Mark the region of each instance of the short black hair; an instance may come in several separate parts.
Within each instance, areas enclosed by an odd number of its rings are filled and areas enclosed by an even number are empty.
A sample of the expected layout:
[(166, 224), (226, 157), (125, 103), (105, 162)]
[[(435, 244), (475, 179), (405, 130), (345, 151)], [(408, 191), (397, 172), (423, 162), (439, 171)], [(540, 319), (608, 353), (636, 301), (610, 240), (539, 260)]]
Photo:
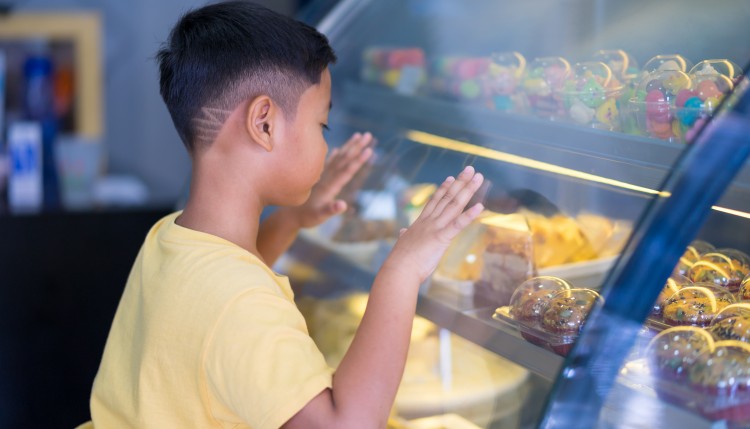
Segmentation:
[(196, 143), (211, 143), (231, 112), (244, 101), (266, 94), (277, 102), (287, 117), (294, 117), (300, 96), (304, 90), (318, 83), (325, 68), (336, 61), (336, 57), (326, 37), (310, 26), (248, 1), (228, 1), (208, 5), (188, 12), (180, 18), (156, 55), (160, 73), (160, 93), (166, 104), (178, 133), (189, 151), (193, 150)]

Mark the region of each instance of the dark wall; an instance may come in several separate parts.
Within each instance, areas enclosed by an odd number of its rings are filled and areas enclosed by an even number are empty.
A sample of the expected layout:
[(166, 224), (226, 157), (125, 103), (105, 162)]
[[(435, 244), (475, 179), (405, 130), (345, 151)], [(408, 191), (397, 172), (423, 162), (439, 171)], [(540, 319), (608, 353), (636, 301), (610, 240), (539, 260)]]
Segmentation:
[(72, 428), (89, 419), (88, 398), (112, 319), (132, 263), (149, 228), (169, 210), (75, 214), (56, 214), (18, 217), (0, 216), (0, 428)]

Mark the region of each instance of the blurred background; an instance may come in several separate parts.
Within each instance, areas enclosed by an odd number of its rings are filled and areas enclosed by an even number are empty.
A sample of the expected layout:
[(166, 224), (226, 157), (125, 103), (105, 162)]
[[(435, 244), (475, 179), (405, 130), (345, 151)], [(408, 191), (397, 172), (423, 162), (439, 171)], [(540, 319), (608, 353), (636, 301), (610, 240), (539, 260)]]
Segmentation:
[[(4, 0), (0, 2), (0, 170), (0, 428), (49, 427), (74, 427), (88, 419), (88, 397), (109, 327), (132, 262), (150, 225), (174, 209), (188, 184), (189, 160), (159, 94), (157, 65), (153, 57), (174, 23), (185, 11), (208, 3), (202, 0)], [(325, 13), (333, 2), (317, 2), (313, 8), (306, 0), (260, 0), (261, 4), (291, 16), (304, 15), (313, 20)], [(12, 173), (19, 178), (12, 190), (7, 177)], [(11, 159), (11, 139), (19, 150)]]

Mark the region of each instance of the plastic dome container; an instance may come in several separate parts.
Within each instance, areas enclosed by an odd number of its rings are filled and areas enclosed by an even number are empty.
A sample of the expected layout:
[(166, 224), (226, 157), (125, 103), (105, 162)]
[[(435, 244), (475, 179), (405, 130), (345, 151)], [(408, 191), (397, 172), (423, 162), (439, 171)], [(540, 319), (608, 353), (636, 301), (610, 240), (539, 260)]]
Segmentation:
[(615, 49), (611, 50), (598, 50), (592, 57), (592, 61), (599, 61), (605, 64), (609, 67), (616, 78), (625, 85), (634, 80), (638, 77), (640, 71), (637, 61), (629, 54), (625, 51), (620, 49)]
[(742, 77), (743, 73), (742, 68), (733, 62), (727, 59), (710, 59), (708, 60), (703, 60), (690, 69), (689, 74), (697, 76), (711, 76), (719, 74), (728, 77), (734, 85)]
[(511, 297), (509, 305), (510, 309), (510, 314), (515, 320), (530, 324), (535, 324), (541, 321), (543, 315), (549, 304), (549, 301), (561, 290), (570, 290), (571, 286), (564, 280), (557, 277), (549, 276), (532, 277), (518, 286)]
[(730, 292), (735, 293), (739, 291), (740, 285), (744, 279), (750, 272), (750, 257), (741, 251), (733, 249), (719, 249), (714, 252), (703, 254), (699, 261), (695, 262), (688, 272), (688, 277), (694, 282), (705, 282), (712, 283), (727, 288)]
[(443, 56), (435, 59), (431, 64), (430, 88), (433, 93), (455, 100), (466, 101), (484, 101), (489, 94), (487, 75), (491, 59), (484, 57)]
[(675, 269), (676, 273), (683, 276), (687, 276), (689, 270), (695, 262), (697, 262), (703, 254), (712, 252), (716, 250), (714, 246), (702, 240), (694, 240), (686, 249), (682, 256), (681, 256)]
[(579, 289), (561, 290), (556, 293), (549, 302), (549, 304), (542, 317), (542, 329), (550, 335), (549, 345), (554, 352), (563, 356), (567, 355), (584, 325), (590, 311), (596, 303), (603, 303), (603, 299), (595, 290), (581, 288)]
[(538, 116), (550, 119), (556, 119), (564, 116), (565, 111), (560, 98), (555, 98), (554, 93), (562, 88), (571, 70), (569, 62), (565, 59), (561, 57), (543, 57), (534, 59), (528, 66), (526, 75), (523, 80), (523, 90), (530, 108), (531, 112)]
[(733, 340), (715, 342), (713, 350), (706, 350), (698, 356), (688, 372), (690, 386), (702, 396), (693, 399), (700, 413), (711, 420), (724, 420), (728, 427), (747, 427), (750, 422), (750, 344)]
[(680, 71), (686, 73), (690, 71), (693, 66), (692, 62), (681, 55), (677, 54), (660, 54), (662, 55), (657, 55), (648, 60), (644, 65), (642, 69), (641, 76), (642, 78), (651, 74), (663, 71), (673, 71), (671, 70)]
[(645, 354), (648, 364), (653, 374), (664, 380), (672, 380), (676, 381), (684, 379), (687, 375), (689, 369), (698, 357), (704, 352), (714, 350), (714, 340), (708, 332), (701, 328), (689, 326), (680, 326), (663, 330), (650, 341), (646, 349)]
[(665, 303), (662, 317), (664, 322), (672, 326), (685, 325), (704, 327), (708, 326), (720, 311), (729, 305), (735, 302), (733, 295), (726, 289), (710, 283), (695, 283), (694, 285), (682, 288), (679, 292), (672, 295)]
[(593, 61), (575, 64), (560, 90), (555, 92), (556, 96), (562, 99), (567, 116), (572, 122), (597, 129), (614, 130), (619, 129), (619, 113), (617, 101), (622, 95), (624, 88), (622, 83), (605, 63)]
[(677, 95), (693, 88), (692, 81), (686, 73), (678, 70), (663, 70), (644, 74), (641, 80), (636, 87), (634, 96), (630, 99), (626, 107), (627, 113), (635, 125), (635, 133), (664, 140), (677, 141), (684, 141), (683, 137), (689, 122), (691, 127), (695, 120), (685, 120), (702, 115), (702, 106), (698, 105), (686, 104), (679, 108), (677, 106)]
[(658, 296), (653, 306), (651, 314), (660, 318), (663, 312), (664, 306), (668, 298), (669, 298), (678, 292), (684, 287), (694, 285), (691, 280), (684, 276), (675, 273), (668, 278), (663, 289)]
[(750, 304), (746, 303), (732, 304), (724, 308), (714, 319), (708, 329), (716, 341), (727, 340), (736, 340), (750, 343)]
[(525, 110), (524, 105), (525, 103), (519, 89), (526, 69), (526, 60), (523, 55), (514, 51), (510, 52), (505, 52), (493, 53), (490, 58), (490, 62), (487, 74), (488, 87), (490, 91), (490, 104), (495, 110), (521, 112)]

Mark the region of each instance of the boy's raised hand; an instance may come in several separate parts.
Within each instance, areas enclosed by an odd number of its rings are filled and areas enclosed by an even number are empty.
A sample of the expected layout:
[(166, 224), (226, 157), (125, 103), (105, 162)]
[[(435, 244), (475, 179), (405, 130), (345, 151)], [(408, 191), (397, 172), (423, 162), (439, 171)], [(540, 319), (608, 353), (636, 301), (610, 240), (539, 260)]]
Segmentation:
[(448, 177), (436, 191), (426, 205), (417, 220), (408, 228), (401, 230), (401, 234), (388, 259), (396, 261), (418, 276), (416, 280), (421, 284), (434, 270), (451, 241), (480, 214), (484, 207), (480, 202), (465, 210), (467, 204), (480, 187), (484, 179), (482, 174), (475, 172), (474, 167), (468, 166), (456, 178)]
[(345, 212), (348, 204), (343, 200), (336, 198), (362, 167), (372, 156), (373, 150), (369, 147), (374, 140), (370, 132), (365, 133), (354, 133), (344, 145), (331, 151), (320, 179), (313, 188), (310, 196), (304, 204), (294, 209), (301, 228), (313, 227), (325, 222), (329, 217)]

